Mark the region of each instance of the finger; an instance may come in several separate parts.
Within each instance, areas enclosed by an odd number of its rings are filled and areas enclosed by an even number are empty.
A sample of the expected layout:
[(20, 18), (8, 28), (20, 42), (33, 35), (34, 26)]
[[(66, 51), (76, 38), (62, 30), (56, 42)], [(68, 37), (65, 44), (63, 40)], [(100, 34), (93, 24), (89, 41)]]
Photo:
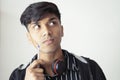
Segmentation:
[(38, 77), (44, 77), (46, 76), (42, 73), (36, 73), (34, 74)]
[(31, 74), (38, 73), (42, 74), (41, 73), (43, 74), (44, 73), (44, 69), (42, 68), (27, 68), (26, 71), (27, 72)]
[(37, 80), (45, 80), (45, 77), (40, 77), (42, 76), (38, 77), (37, 76)]
[(42, 64), (42, 61), (40, 60), (34, 60), (30, 65), (29, 67), (32, 68), (37, 68), (38, 65)]
[(42, 73), (35, 72), (37, 73), (32, 73), (30, 77), (34, 78), (36, 80), (40, 79), (41, 80), (45, 78), (45, 75)]
[(44, 69), (42, 68), (36, 68), (35, 67), (34, 72), (43, 73), (44, 71)]

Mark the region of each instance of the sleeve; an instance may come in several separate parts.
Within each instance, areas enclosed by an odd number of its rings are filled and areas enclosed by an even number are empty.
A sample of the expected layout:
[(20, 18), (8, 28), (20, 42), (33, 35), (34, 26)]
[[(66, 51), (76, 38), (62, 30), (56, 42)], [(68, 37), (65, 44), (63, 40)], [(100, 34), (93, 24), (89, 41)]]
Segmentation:
[(102, 70), (98, 64), (93, 60), (89, 59), (89, 61), (88, 59), (89, 63), (92, 75), (93, 75), (93, 80), (106, 80), (106, 78)]
[(9, 78), (9, 80), (24, 80), (25, 73), (25, 69), (21, 70), (17, 68), (18, 69), (15, 69), (12, 73)]

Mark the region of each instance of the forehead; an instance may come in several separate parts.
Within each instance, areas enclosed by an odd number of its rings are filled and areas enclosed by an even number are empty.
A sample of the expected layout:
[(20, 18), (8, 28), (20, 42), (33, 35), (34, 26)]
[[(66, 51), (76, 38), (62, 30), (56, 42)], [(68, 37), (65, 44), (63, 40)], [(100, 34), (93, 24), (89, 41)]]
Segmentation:
[(59, 20), (57, 16), (53, 14), (48, 14), (44, 15), (42, 19), (41, 19), (36, 23), (46, 22), (52, 20)]
[(60, 21), (56, 15), (52, 14), (46, 14), (42, 17), (43, 18), (37, 21), (38, 22), (33, 21), (32, 20), (30, 24), (28, 24), (28, 28), (32, 25), (40, 24), (43, 23), (44, 24), (52, 20), (56, 20), (56, 21), (60, 22)]

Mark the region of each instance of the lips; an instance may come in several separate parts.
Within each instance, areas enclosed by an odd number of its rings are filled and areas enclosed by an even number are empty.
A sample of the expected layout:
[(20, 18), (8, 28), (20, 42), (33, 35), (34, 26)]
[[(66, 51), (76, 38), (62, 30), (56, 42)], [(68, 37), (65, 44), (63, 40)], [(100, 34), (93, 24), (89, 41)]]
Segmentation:
[(44, 40), (43, 43), (48, 45), (52, 43), (53, 43), (54, 39), (46, 39), (48, 40)]

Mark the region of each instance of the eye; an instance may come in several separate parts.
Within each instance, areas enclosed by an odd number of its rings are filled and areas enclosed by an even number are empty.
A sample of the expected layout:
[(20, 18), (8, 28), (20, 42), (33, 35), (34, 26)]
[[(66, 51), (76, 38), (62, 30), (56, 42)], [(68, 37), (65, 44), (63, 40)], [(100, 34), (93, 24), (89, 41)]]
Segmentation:
[(40, 29), (40, 25), (35, 25), (34, 28), (34, 30), (39, 30)]
[(55, 21), (50, 21), (49, 24), (49, 26), (54, 26), (58, 23)]

